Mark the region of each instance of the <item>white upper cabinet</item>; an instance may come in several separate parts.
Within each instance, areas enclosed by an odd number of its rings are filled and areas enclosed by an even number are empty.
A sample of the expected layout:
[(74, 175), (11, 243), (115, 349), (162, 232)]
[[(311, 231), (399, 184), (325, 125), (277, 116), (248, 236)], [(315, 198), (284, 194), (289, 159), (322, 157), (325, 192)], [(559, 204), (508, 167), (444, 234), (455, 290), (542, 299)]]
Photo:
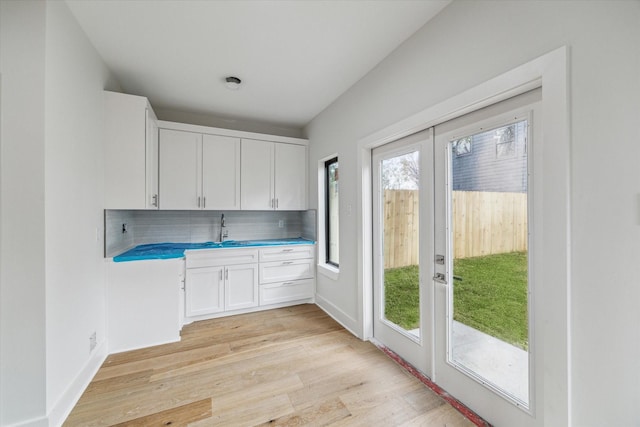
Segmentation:
[(241, 209), (246, 210), (307, 210), (307, 147), (302, 145), (243, 139), (241, 155)]
[(265, 210), (274, 209), (275, 205), (274, 196), (274, 191), (273, 170), (274, 166), (273, 149), (273, 143), (261, 141), (242, 139), (241, 154), (241, 208), (244, 210)]
[(105, 209), (158, 209), (158, 131), (157, 118), (146, 98), (114, 92), (105, 91), (105, 144), (104, 148), (105, 164)]
[(182, 210), (199, 209), (202, 204), (201, 193), (200, 169), (201, 165), (198, 152), (201, 147), (202, 135), (196, 133), (161, 129), (159, 139), (159, 157), (160, 181), (159, 186), (160, 192), (159, 203), (162, 210)]
[(216, 209), (235, 210), (240, 209), (240, 139), (236, 138), (167, 129), (160, 129), (160, 208), (164, 210), (211, 210)]
[(307, 147), (300, 145), (275, 143), (274, 164), (274, 178), (275, 188), (276, 208), (282, 210), (307, 210)]
[(240, 210), (240, 139), (230, 137), (204, 134), (202, 142), (202, 195), (206, 203), (205, 209), (234, 210)]

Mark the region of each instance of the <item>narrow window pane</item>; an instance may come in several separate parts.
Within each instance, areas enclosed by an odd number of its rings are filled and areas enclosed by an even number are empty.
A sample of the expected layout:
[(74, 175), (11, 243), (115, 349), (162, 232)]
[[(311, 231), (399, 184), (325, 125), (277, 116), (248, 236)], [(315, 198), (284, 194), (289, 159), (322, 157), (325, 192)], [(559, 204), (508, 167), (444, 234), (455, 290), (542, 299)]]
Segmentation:
[(326, 220), (326, 263), (339, 266), (339, 166), (337, 157), (325, 162), (326, 182), (326, 210), (325, 214)]
[[(452, 190), (449, 195), (451, 202), (451, 238), (453, 253), (453, 288), (451, 293), (453, 314), (450, 326), (450, 360), (464, 371), (528, 406), (529, 398), (529, 375), (528, 284), (527, 151), (526, 143), (527, 121), (523, 121), (450, 142), (451, 156)], [(457, 149), (462, 145), (460, 141), (469, 146), (464, 155), (458, 155)]]

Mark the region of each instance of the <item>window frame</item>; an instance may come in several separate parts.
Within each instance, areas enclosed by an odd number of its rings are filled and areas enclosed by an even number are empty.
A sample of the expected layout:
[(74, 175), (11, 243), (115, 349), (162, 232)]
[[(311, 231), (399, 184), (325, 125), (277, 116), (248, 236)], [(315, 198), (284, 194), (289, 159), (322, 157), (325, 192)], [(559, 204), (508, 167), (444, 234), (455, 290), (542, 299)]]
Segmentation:
[[(325, 202), (324, 207), (325, 233), (324, 237), (325, 241), (324, 261), (326, 265), (339, 269), (339, 257), (337, 262), (331, 259), (331, 230), (332, 232), (330, 209), (331, 211), (330, 194), (330, 178), (329, 169), (333, 163), (337, 165), (339, 171), (339, 160), (337, 155), (324, 161), (324, 196)], [(336, 242), (339, 246), (339, 235), (338, 238), (338, 242)], [(338, 201), (339, 199), (339, 188), (338, 190)], [(339, 210), (339, 203), (338, 208)]]

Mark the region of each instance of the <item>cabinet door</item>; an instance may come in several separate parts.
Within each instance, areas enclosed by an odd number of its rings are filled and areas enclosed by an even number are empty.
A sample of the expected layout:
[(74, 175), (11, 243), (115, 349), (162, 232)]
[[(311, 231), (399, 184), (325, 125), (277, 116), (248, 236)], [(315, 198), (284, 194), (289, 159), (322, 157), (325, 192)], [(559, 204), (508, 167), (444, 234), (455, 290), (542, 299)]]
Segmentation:
[(157, 123), (157, 119), (153, 111), (149, 107), (146, 110), (146, 160), (145, 164), (146, 168), (146, 207), (149, 209), (158, 209), (158, 178), (159, 156), (158, 152), (159, 148), (158, 146), (159, 132)]
[(113, 92), (104, 91), (105, 109), (105, 122), (104, 126), (105, 138), (104, 151), (105, 173), (105, 209), (147, 209), (145, 177), (146, 169), (145, 139), (146, 135), (145, 118), (145, 112), (148, 106), (146, 98)]
[(275, 143), (275, 188), (276, 208), (280, 210), (307, 210), (307, 146), (281, 143)]
[(261, 141), (243, 139), (241, 143), (241, 210), (268, 210), (274, 208), (273, 184), (273, 143)]
[(204, 134), (202, 145), (202, 186), (203, 208), (209, 210), (221, 209), (230, 210), (240, 210), (240, 139), (229, 137)]
[(225, 311), (258, 306), (259, 301), (258, 274), (258, 264), (245, 264), (237, 265), (227, 266), (225, 270), (226, 283), (225, 284)]
[(186, 316), (196, 316), (224, 311), (224, 267), (206, 267), (208, 268), (191, 269), (187, 269), (185, 289), (186, 310)]
[(164, 210), (180, 210), (199, 209), (201, 202), (200, 196), (201, 176), (201, 165), (199, 153), (201, 146), (201, 134), (173, 130), (161, 129), (159, 139), (159, 155), (160, 159), (159, 173), (160, 207)]

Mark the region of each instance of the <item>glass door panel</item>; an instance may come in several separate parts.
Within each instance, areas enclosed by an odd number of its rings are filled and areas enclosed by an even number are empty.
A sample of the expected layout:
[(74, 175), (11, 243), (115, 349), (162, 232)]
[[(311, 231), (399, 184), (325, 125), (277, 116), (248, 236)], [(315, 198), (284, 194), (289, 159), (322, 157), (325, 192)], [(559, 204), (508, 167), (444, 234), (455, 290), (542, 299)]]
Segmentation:
[(449, 319), (449, 361), (465, 372), (525, 405), (529, 403), (528, 312), (528, 245), (527, 120), (514, 123), (452, 140), (448, 145), (450, 178), (448, 193), (450, 212), (450, 241), (452, 256), (452, 275), (449, 290), (450, 312), (454, 314)]
[(429, 263), (433, 247), (432, 227), (427, 226), (432, 208), (432, 170), (428, 166), (432, 161), (432, 130), (427, 130), (374, 149), (372, 154), (373, 188), (373, 250), (374, 256), (373, 287), (374, 307), (373, 332), (376, 340), (396, 353), (423, 373), (430, 373), (431, 364), (430, 345), (432, 338), (428, 316), (425, 316), (425, 299), (431, 301), (422, 285), (424, 275), (432, 272)]
[(412, 152), (380, 160), (383, 217), (382, 224), (382, 234), (384, 269), (381, 315), (384, 320), (399, 329), (418, 338), (420, 337), (420, 298), (419, 261), (419, 151)]

